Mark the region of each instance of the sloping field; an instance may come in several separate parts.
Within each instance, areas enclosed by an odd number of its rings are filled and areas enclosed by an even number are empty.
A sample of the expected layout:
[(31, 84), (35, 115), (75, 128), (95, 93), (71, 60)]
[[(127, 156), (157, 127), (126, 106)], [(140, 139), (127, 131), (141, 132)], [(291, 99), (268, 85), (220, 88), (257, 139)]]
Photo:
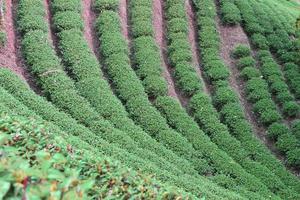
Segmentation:
[(300, 8), (296, 1), (272, 0), (46, 0), (0, 0), (0, 117), (0, 199), (175, 199), (287, 199), (300, 200)]

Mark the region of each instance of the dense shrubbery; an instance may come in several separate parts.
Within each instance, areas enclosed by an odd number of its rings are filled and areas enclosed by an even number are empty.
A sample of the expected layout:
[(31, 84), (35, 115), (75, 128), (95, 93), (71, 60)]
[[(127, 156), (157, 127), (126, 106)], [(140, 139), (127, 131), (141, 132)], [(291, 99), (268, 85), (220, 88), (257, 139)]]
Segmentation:
[(292, 92), (294, 93), (295, 97), (295, 98), (300, 99), (300, 86), (299, 88), (300, 82), (300, 73), (299, 68), (296, 64), (292, 63), (287, 63), (283, 66), (284, 76), (285, 76), (285, 80), (289, 86)]
[[(260, 3), (256, 3), (252, 1), (246, 2), (245, 1), (241, 2), (236, 1), (237, 4), (242, 13), (242, 17), (245, 22), (246, 31), (250, 34), (253, 44), (259, 49), (258, 56), (261, 66), (260, 71), (261, 69), (262, 74), (267, 81), (269, 86), (269, 89), (275, 97), (276, 100), (280, 106), (283, 113), (286, 117), (292, 117), (298, 115), (299, 111), (299, 106), (295, 101), (294, 97), (290, 93), (286, 84), (279, 66), (272, 57), (270, 52), (267, 49), (271, 48), (272, 51), (278, 50), (277, 54), (282, 62), (297, 62), (292, 58), (296, 58), (298, 56), (293, 55), (294, 53), (290, 51), (293, 47), (282, 25), (274, 15), (274, 13), (266, 6)], [(275, 139), (277, 142), (277, 147), (282, 151), (286, 152), (288, 164), (297, 166), (299, 163), (296, 158), (299, 151), (299, 144), (294, 146), (296, 139), (293, 135), (287, 133), (279, 136)], [(255, 33), (250, 31), (254, 25), (253, 22), (255, 22), (255, 26), (260, 28), (259, 32)], [(273, 21), (270, 25), (265, 23), (269, 21)], [(287, 81), (292, 89), (291, 81)], [(294, 82), (296, 79), (291, 78)], [(284, 74), (288, 76), (288, 73)], [(296, 70), (295, 74), (297, 74)]]
[[(291, 63), (299, 65), (299, 45), (296, 40), (291, 40), (289, 35), (294, 35), (295, 31), (290, 22), (288, 22), (287, 18), (282, 16), (284, 16), (284, 12), (279, 14), (278, 15), (279, 9), (275, 9), (273, 5), (269, 3), (265, 4), (259, 3), (252, 3), (253, 8), (256, 13), (261, 13), (257, 16), (260, 20), (259, 21), (264, 29), (269, 42), (271, 51), (277, 56), (282, 65), (283, 64)], [(294, 88), (298, 80), (293, 78), (289, 79), (289, 73), (284, 73), (287, 80), (288, 85), (291, 87), (291, 91), (294, 93), (296, 98), (299, 98), (298, 92)], [(272, 22), (270, 26), (266, 27), (261, 24), (264, 23), (263, 17), (267, 19)], [(295, 71), (296, 73), (295, 75), (299, 74), (299, 72)]]
[[(216, 15), (215, 9), (213, 1), (206, 0), (199, 0), (194, 2), (198, 11), (197, 10), (200, 33), (200, 43), (202, 56), (202, 60), (204, 64), (204, 68), (207, 72), (209, 66), (220, 66), (218, 71), (220, 70), (224, 70), (221, 77), (209, 77), (216, 89), (222, 87), (228, 87), (227, 79), (229, 74), (224, 72), (228, 70), (219, 58), (219, 40), (216, 29), (214, 19)], [(236, 104), (236, 109), (224, 112), (224, 116), (221, 116), (222, 121), (227, 125), (232, 135), (242, 142), (243, 146), (247, 153), (249, 153), (254, 160), (260, 162), (271, 170), (272, 169), (276, 168), (275, 173), (281, 178), (288, 176), (289, 178), (284, 180), (286, 184), (292, 185), (297, 182), (292, 175), (289, 174), (284, 168), (257, 139), (253, 135), (250, 124), (246, 121), (245, 117), (237, 117), (238, 112), (244, 114), (238, 101)], [(197, 108), (196, 104), (204, 106), (194, 110), (194, 116), (201, 127), (204, 127), (210, 119), (206, 119), (214, 112), (208, 111), (203, 113), (207, 104), (211, 104), (208, 102), (203, 103), (203, 99), (193, 100), (193, 97), (190, 104), (192, 108)], [(260, 177), (260, 174), (265, 170), (257, 170), (253, 170), (250, 163), (244, 163), (243, 167)], [(271, 189), (277, 194), (286, 197), (295, 195), (286, 187), (284, 190), (288, 193), (282, 194), (275, 187)], [(218, 127), (219, 133), (223, 133), (222, 137), (225, 133), (221, 127), (221, 126), (217, 126), (215, 121), (211, 124), (215, 125), (209, 129), (215, 131)], [(230, 101), (224, 105), (222, 109), (232, 106), (232, 98), (229, 98)], [(269, 118), (267, 117), (273, 118), (273, 116), (268, 116), (267, 113), (264, 117)], [(266, 184), (270, 187), (273, 184)], [(255, 153), (253, 152), (253, 148), (255, 148)], [(220, 68), (223, 64), (224, 68)], [(285, 176), (281, 176), (284, 172)], [(261, 28), (258, 25), (257, 29)], [(210, 63), (215, 63), (213, 64), (207, 65)], [(298, 189), (298, 186), (294, 188)]]
[(246, 57), (250, 55), (251, 53), (251, 51), (248, 46), (244, 45), (239, 45), (237, 46), (236, 46), (234, 50), (232, 52), (232, 56), (237, 59), (244, 57)]
[(171, 66), (174, 68), (174, 76), (176, 80), (176, 84), (180, 89), (186, 96), (191, 96), (197, 92), (201, 90), (201, 82), (200, 77), (196, 73), (194, 67), (200, 67), (198, 66), (193, 66), (192, 61), (192, 53), (190, 45), (188, 39), (188, 23), (186, 14), (180, 12), (175, 15), (175, 11), (177, 12), (186, 9), (183, 1), (177, 1), (167, 0), (165, 4), (166, 8), (166, 14), (165, 12), (167, 30), (168, 48), (168, 53)]
[(300, 139), (300, 120), (295, 120), (292, 124), (292, 132), (296, 137), (299, 141)]
[[(152, 152), (146, 151), (139, 148), (135, 142), (124, 133), (119, 130), (113, 128), (113, 126), (107, 121), (102, 118), (90, 105), (86, 100), (79, 96), (72, 81), (67, 77), (59, 63), (52, 47), (47, 42), (47, 35), (37, 30), (38, 31), (32, 31), (23, 36), (23, 52), (25, 56), (27, 64), (29, 65), (34, 73), (39, 76), (39, 80), (43, 88), (51, 101), (57, 106), (67, 112), (80, 122), (91, 129), (92, 131), (97, 133), (101, 137), (117, 145), (121, 148), (126, 149), (141, 158), (150, 162), (151, 163), (150, 159), (155, 162), (163, 168), (168, 169), (176, 173), (176, 168)], [(44, 61), (49, 61), (50, 66), (43, 64)], [(40, 65), (44, 68), (39, 69)], [(56, 67), (54, 69), (49, 67)]]
[(75, 148), (65, 141), (59, 133), (52, 133), (48, 129), (42, 122), (31, 119), (15, 116), (11, 117), (3, 114), (0, 120), (1, 148), (2, 155), (0, 161), (2, 165), (0, 173), (5, 175), (0, 178), (2, 190), (0, 198), (23, 198), (26, 194), (26, 198), (49, 198), (53, 199), (70, 198), (75, 199), (98, 198), (117, 198), (121, 196), (125, 198), (140, 198), (155, 199), (160, 198), (164, 199), (177, 198), (196, 198), (179, 192), (168, 189), (149, 176), (145, 176), (136, 172), (122, 168), (117, 162), (113, 162), (108, 158), (100, 154), (94, 155), (90, 152), (85, 150)]
[[(216, 133), (213, 137), (211, 142), (208, 136), (204, 134), (204, 133), (187, 113), (181, 108), (179, 103), (175, 100), (169, 97), (159, 97), (155, 103), (156, 106), (165, 117), (168, 121), (169, 125), (177, 130), (187, 137), (189, 141), (193, 144), (194, 148), (199, 150), (204, 153), (205, 158), (210, 160), (210, 173), (214, 173), (213, 180), (221, 185), (225, 187), (231, 188), (233, 183), (236, 186), (240, 185), (245, 188), (249, 187), (250, 182), (256, 180), (248, 174), (234, 161), (224, 152), (218, 148), (212, 141), (216, 141), (218, 141), (218, 137)], [(222, 146), (223, 145), (229, 145), (225, 140), (221, 140), (217, 143)], [(279, 187), (284, 187), (281, 182), (276, 178)], [(247, 184), (241, 184), (246, 180)], [(223, 141), (223, 144), (219, 144)], [(231, 177), (237, 177), (235, 178), (229, 178)]]
[(256, 63), (255, 62), (254, 58), (253, 58), (250, 56), (245, 56), (247, 57), (242, 57), (238, 60), (237, 67), (241, 70), (247, 67), (254, 67)]
[[(203, 160), (200, 152), (195, 151), (191, 144), (181, 135), (168, 127), (166, 121), (154, 107), (153, 108), (144, 91), (143, 86), (130, 66), (128, 53), (122, 51), (123, 48), (127, 48), (125, 43), (123, 47), (119, 49), (115, 47), (113, 54), (107, 54), (106, 49), (101, 48), (101, 50), (105, 56), (105, 62), (108, 75), (111, 79), (118, 95), (122, 99), (125, 104), (130, 117), (148, 133), (157, 140), (178, 155), (188, 160), (194, 164), (195, 168), (201, 172)], [(117, 12), (104, 10), (100, 14), (97, 20), (96, 25), (102, 47), (113, 40), (118, 41), (125, 41), (121, 34), (120, 25), (117, 17), (114, 17), (115, 21), (106, 21), (107, 16), (117, 16)]]
[[(206, 77), (212, 86), (213, 100), (202, 93), (201, 82), (191, 62), (192, 56), (187, 37), (188, 29), (185, 10), (183, 2), (178, 0), (168, 0), (165, 4), (168, 36), (168, 52), (169, 60), (173, 67), (177, 85), (188, 96), (192, 97), (188, 108), (195, 121), (183, 110), (178, 102), (166, 96), (166, 83), (161, 74), (161, 62), (157, 47), (153, 39), (152, 16), (152, 0), (132, 0), (129, 7), (132, 26), (132, 50), (133, 56), (129, 58), (128, 46), (121, 33), (119, 17), (116, 11), (119, 2), (115, 0), (96, 0), (93, 7), (99, 16), (95, 27), (98, 33), (104, 70), (116, 95), (121, 99), (115, 97), (108, 83), (104, 80), (97, 59), (84, 40), (80, 0), (51, 0), (51, 16), (57, 37), (58, 53), (63, 61), (58, 58), (49, 40), (48, 26), (44, 18), (45, 14), (43, 3), (37, 0), (20, 0), (17, 15), (18, 29), (21, 34), (23, 56), (31, 72), (35, 76), (43, 94), (58, 108), (35, 94), (7, 70), (0, 70), (0, 111), (34, 118), (40, 121), (47, 120), (47, 128), (73, 145), (65, 151), (59, 150), (66, 167), (84, 166), (85, 173), (76, 178), (76, 192), (65, 190), (64, 196), (76, 199), (76, 195), (82, 195), (80, 188), (81, 180), (93, 173), (88, 195), (97, 194), (99, 198), (116, 195), (129, 198), (162, 199), (184, 198), (178, 194), (182, 189), (200, 197), (212, 199), (243, 199), (242, 197), (254, 199), (299, 199), (298, 195), (292, 188), (299, 191), (299, 184), (252, 134), (251, 126), (246, 120), (237, 96), (228, 84), (229, 71), (219, 56), (219, 40), (215, 22), (216, 12), (213, 0), (194, 0), (197, 10), (197, 18), (200, 29), (201, 56)], [(266, 124), (279, 121), (280, 117), (268, 92), (268, 85), (264, 82), (260, 73), (254, 68), (255, 62), (249, 55), (250, 50), (242, 48), (233, 55), (239, 59), (239, 68), (242, 69), (243, 78), (250, 82), (254, 80), (248, 87), (250, 100), (255, 103), (255, 109)], [(104, 162), (107, 172), (105, 177), (106, 182), (100, 182), (94, 168), (94, 159), (103, 163), (102, 154), (144, 173), (153, 173), (161, 182), (179, 187), (174, 189), (178, 192), (162, 189), (146, 177), (133, 173), (133, 179), (140, 183), (129, 180), (132, 174), (128, 173), (115, 177), (110, 164)], [(300, 124), (296, 121), (291, 130), (286, 131), (284, 127), (269, 129), (270, 137), (277, 141), (278, 148), (287, 154), (288, 164), (299, 165), (299, 143), (295, 140)], [(298, 109), (283, 80), (275, 65), (267, 58), (263, 62), (268, 62), (263, 70), (273, 83), (271, 89), (276, 95), (277, 102), (290, 102), (282, 105), (283, 112), (297, 114)], [(264, 24), (249, 20), (256, 25), (248, 30), (262, 30), (256, 38), (258, 47), (269, 45), (272, 50), (276, 48), (286, 48), (286, 42), (275, 43), (276, 37), (264, 37), (269, 32), (262, 29), (272, 24)], [(233, 0), (224, 0), (222, 14), (227, 24), (237, 24), (240, 20)], [(65, 162), (70, 153), (84, 162)], [(282, 61), (293, 60), (293, 52), (281, 56)], [(157, 110), (149, 102), (148, 97), (156, 97), (155, 103)], [(33, 155), (30, 161), (33, 167), (39, 164)], [(51, 190), (60, 190), (60, 182), (50, 183), (58, 187)], [(51, 152), (48, 156), (55, 161), (57, 154)], [(68, 171), (61, 171), (61, 178), (66, 179), (63, 173), (69, 176)], [(260, 57), (268, 57), (268, 53), (262, 52)], [(32, 180), (26, 178), (26, 183), (32, 184)], [(64, 143), (63, 148), (67, 147), (63, 140), (59, 140), (60, 144)], [(230, 7), (235, 8), (232, 13), (228, 13)], [(78, 156), (76, 149), (83, 149)], [(61, 166), (56, 163), (52, 167), (56, 168)], [(27, 185), (19, 190), (26, 191)], [(43, 183), (48, 184), (48, 176)], [(203, 129), (208, 136), (203, 133), (199, 126)]]
[[(143, 131), (140, 127), (136, 126), (133, 121), (128, 118), (128, 114), (122, 104), (112, 92), (108, 84), (103, 78), (101, 79), (102, 74), (99, 70), (99, 65), (96, 58), (89, 49), (87, 44), (80, 29), (70, 29), (66, 28), (59, 33), (59, 45), (64, 63), (69, 71), (71, 71), (72, 76), (76, 81), (75, 85), (80, 94), (84, 96), (101, 116), (111, 122), (115, 127), (120, 129), (127, 135), (137, 142), (140, 147), (153, 152), (177, 166), (187, 173), (191, 172), (189, 164), (184, 160), (174, 155), (174, 153), (166, 149)], [(62, 10), (59, 5), (55, 5), (60, 2), (53, 1), (52, 7), (58, 10)], [(73, 9), (72, 12), (77, 13), (77, 9)], [(54, 10), (54, 17), (56, 16), (56, 12)], [(70, 0), (66, 0), (65, 2), (72, 1)], [(74, 8), (78, 8), (75, 5)], [(68, 12), (71, 12), (70, 8)]]
[(231, 25), (235, 25), (239, 23), (240, 23), (241, 19), (240, 11), (239, 10), (236, 5), (235, 5), (233, 0), (220, 0), (220, 9), (222, 21), (225, 24)]
[[(297, 91), (299, 87), (296, 87), (299, 78), (295, 78), (300, 73), (296, 67), (292, 67), (293, 63), (298, 56), (293, 52), (297, 49), (296, 44), (294, 44), (290, 41), (288, 33), (284, 29), (285, 25), (278, 20), (279, 18), (271, 11), (269, 7), (264, 4), (257, 2), (250, 1), (248, 2), (236, 2), (239, 8), (242, 12), (242, 17), (245, 23), (245, 28), (250, 36), (252, 44), (259, 50), (259, 59), (261, 66), (260, 71), (261, 69), (262, 74), (269, 84), (269, 89), (275, 97), (277, 102), (281, 108), (285, 117), (293, 117), (299, 114), (300, 108), (298, 104), (295, 101), (294, 97), (290, 94), (289, 89), (285, 81), (287, 82), (295, 96), (297, 99)], [(286, 80), (284, 78), (279, 65), (274, 60), (269, 51), (269, 47), (273, 52), (276, 51), (282, 63), (287, 63), (287, 68), (283, 67)], [(260, 27), (260, 29), (255, 32), (250, 31), (254, 27)]]
[[(291, 131), (281, 122), (281, 116), (277, 109), (272, 100), (271, 95), (268, 90), (268, 85), (263, 79), (254, 77), (247, 80), (245, 89), (247, 96), (248, 100), (253, 103), (253, 110), (259, 117), (261, 122), (268, 126), (268, 134), (273, 140), (277, 141), (276, 145), (279, 149), (287, 154), (287, 161), (290, 165), (297, 166), (299, 162), (295, 157), (298, 151), (299, 143), (297, 146), (297, 141), (296, 137), (292, 135)], [(298, 111), (299, 106), (292, 101), (287, 101), (289, 102), (284, 102), (282, 110), (284, 114), (291, 116), (296, 115)], [(275, 64), (272, 63), (266, 66), (261, 71), (266, 75), (272, 76), (272, 79), (278, 81), (274, 76), (280, 74)], [(259, 52), (259, 56), (261, 59), (266, 61), (271, 60), (271, 58), (267, 58), (268, 52), (264, 51)], [(244, 55), (244, 57), (240, 57), (240, 59), (249, 58), (249, 55)], [(241, 47), (237, 47), (237, 49), (241, 49)], [(288, 153), (291, 151), (293, 153)], [(239, 51), (235, 50), (234, 52)], [(293, 154), (289, 156), (289, 154)]]
[[(262, 51), (264, 50), (258, 52), (258, 56), (259, 60), (261, 63), (261, 70), (262, 74), (267, 81), (269, 85), (271, 91), (275, 96), (278, 103), (282, 106), (282, 110), (285, 116), (291, 117), (299, 114), (300, 108), (298, 104), (296, 103), (294, 98), (289, 92), (288, 87), (284, 81), (282, 73), (279, 66), (273, 59), (271, 55), (266, 51)], [(282, 98), (282, 97), (284, 93), (285, 98)]]
[[(196, 175), (190, 176), (186, 175), (176, 176), (172, 175), (169, 171), (162, 171), (147, 161), (142, 160), (142, 158), (137, 157), (111, 144), (109, 144), (97, 136), (85, 127), (78, 125), (76, 121), (69, 116), (62, 112), (61, 112), (44, 99), (36, 95), (17, 78), (17, 76), (12, 74), (9, 70), (4, 69), (0, 70), (1, 74), (1, 86), (5, 86), (11, 92), (20, 100), (29, 107), (38, 112), (44, 119), (48, 120), (47, 125), (51, 130), (53, 132), (59, 132), (56, 126), (48, 122), (51, 122), (59, 125), (60, 128), (68, 133), (64, 138), (71, 139), (73, 134), (79, 137), (79, 140), (77, 139), (70, 141), (71, 144), (79, 145), (78, 148), (87, 149), (83, 141), (90, 143), (94, 147), (91, 149), (102, 152), (109, 156), (118, 160), (130, 167), (150, 173), (154, 173), (156, 177), (173, 185), (183, 188), (196, 194), (200, 191), (205, 191), (205, 195), (209, 196), (214, 199), (218, 199), (218, 195), (227, 197), (227, 195), (233, 198), (237, 198), (235, 195), (228, 192), (220, 190), (206, 180), (201, 177), (197, 177)], [(9, 113), (15, 113), (19, 115), (30, 117), (34, 117), (35, 119), (39, 119), (39, 117), (22, 105), (0, 87), (1, 91), (0, 100), (1, 101), (0, 110)], [(216, 193), (217, 197), (211, 193), (212, 189)], [(206, 186), (201, 189), (199, 186), (204, 184)], [(1, 107), (2, 103), (5, 107)], [(198, 194), (201, 196), (204, 194)]]
[(133, 38), (131, 42), (133, 46), (132, 49), (134, 65), (133, 66), (136, 70), (137, 74), (142, 81), (145, 90), (149, 97), (155, 97), (167, 94), (167, 84), (166, 80), (162, 76), (162, 62), (158, 48), (153, 37), (152, 16), (152, 2), (149, 0), (134, 0), (129, 2), (129, 11), (130, 15), (131, 31)]

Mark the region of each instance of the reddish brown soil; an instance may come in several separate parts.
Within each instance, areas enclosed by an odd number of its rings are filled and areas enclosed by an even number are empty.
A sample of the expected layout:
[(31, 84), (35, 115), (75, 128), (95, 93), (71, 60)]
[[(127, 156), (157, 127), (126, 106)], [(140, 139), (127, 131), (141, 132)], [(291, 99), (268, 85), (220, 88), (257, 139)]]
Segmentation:
[(29, 74), (27, 70), (21, 55), (20, 46), (20, 39), (19, 39), (15, 30), (14, 17), (15, 10), (15, 6), (13, 1), (11, 0), (6, 0), (5, 4), (6, 10), (5, 8), (4, 23), (4, 29), (6, 33), (7, 39), (5, 47), (1, 48), (0, 51), (0, 67), (8, 68), (14, 72), (29, 84), (31, 88), (36, 90), (36, 87), (32, 80), (30, 73)]
[(127, 0), (120, 0), (119, 5), (119, 14), (120, 18), (121, 28), (122, 33), (128, 43), (129, 40), (129, 36), (128, 23), (128, 16), (127, 7), (128, 3)]
[(91, 50), (93, 51), (97, 58), (99, 58), (99, 45), (100, 47), (99, 41), (98, 41), (96, 36), (96, 32), (94, 28), (94, 23), (96, 19), (96, 15), (92, 10), (92, 0), (83, 0), (82, 3), (83, 10), (82, 15), (84, 22), (84, 33), (85, 39), (86, 39)]
[(274, 142), (267, 137), (266, 132), (266, 128), (262, 124), (258, 122), (253, 110), (253, 106), (246, 100), (246, 95), (244, 90), (245, 86), (245, 82), (239, 77), (239, 70), (235, 66), (234, 59), (231, 58), (230, 54), (236, 45), (241, 44), (250, 45), (248, 38), (241, 26), (237, 25), (238, 26), (225, 26), (221, 23), (219, 18), (217, 18), (217, 28), (220, 35), (221, 43), (220, 55), (228, 66), (231, 72), (230, 77), (230, 85), (235, 91), (239, 98), (241, 104), (244, 110), (246, 118), (250, 123), (257, 137), (275, 154), (277, 158), (283, 161), (284, 159), (283, 155), (275, 148)]
[(189, 24), (189, 35), (188, 33), (189, 41), (190, 43), (193, 56), (193, 64), (198, 75), (201, 79), (203, 84), (203, 89), (206, 94), (210, 94), (210, 89), (209, 91), (208, 87), (203, 78), (203, 73), (201, 70), (202, 66), (201, 65), (201, 59), (199, 51), (199, 47), (197, 29), (196, 17), (192, 7), (192, 4), (190, 0), (187, 0), (185, 4), (186, 10), (187, 15)]
[(172, 75), (174, 72), (174, 70), (170, 65), (168, 61), (167, 54), (167, 41), (165, 33), (166, 28), (165, 25), (163, 4), (163, 0), (153, 0), (153, 8), (152, 6), (153, 12), (153, 20), (154, 34), (155, 40), (160, 50), (161, 59), (162, 61), (163, 71), (163, 75), (167, 82), (168, 88), (168, 95), (180, 101), (182, 106), (186, 106), (188, 102), (188, 98), (183, 95), (176, 89), (174, 81)]

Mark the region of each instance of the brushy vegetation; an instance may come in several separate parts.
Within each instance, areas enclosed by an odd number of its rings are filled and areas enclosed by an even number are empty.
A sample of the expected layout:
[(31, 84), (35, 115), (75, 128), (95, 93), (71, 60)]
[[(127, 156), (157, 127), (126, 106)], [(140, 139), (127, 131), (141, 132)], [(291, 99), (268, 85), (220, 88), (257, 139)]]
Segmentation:
[[(261, 122), (265, 124), (269, 127), (268, 132), (269, 137), (276, 141), (276, 144), (279, 150), (287, 154), (287, 160), (288, 164), (295, 166), (299, 165), (298, 157), (300, 157), (299, 150), (299, 145), (296, 136), (294, 136), (287, 126), (281, 121), (282, 118), (275, 105), (272, 100), (271, 95), (268, 90), (268, 85), (266, 81), (261, 77), (263, 77), (258, 71), (256, 78), (255, 76), (247, 75), (244, 71), (244, 76), (248, 77), (250, 78), (245, 78), (246, 84), (245, 89), (247, 96), (248, 100), (253, 104), (253, 110), (259, 117)], [(288, 112), (290, 116), (297, 114), (294, 109), (294, 104), (292, 103), (288, 109), (290, 110), (284, 112), (284, 113)], [(240, 49), (245, 49), (248, 47), (242, 46), (238, 46), (233, 53), (233, 55), (237, 55)], [(248, 55), (239, 56), (240, 61), (244, 58), (254, 59), (250, 56), (250, 52)], [(255, 68), (255, 64), (252, 64), (251, 68)], [(244, 70), (244, 67), (239, 69)], [(268, 70), (265, 71), (268, 72)]]
[[(300, 88), (300, 53), (299, 32), (294, 25), (299, 13), (294, 4), (277, 0), (187, 0), (162, 0), (162, 17), (163, 47), (158, 46), (154, 33), (154, 13), (158, 12), (152, 0), (92, 0), (90, 9), (82, 5), (86, 1), (76, 0), (50, 0), (46, 11), (46, 2), (38, 0), (21, 0), (12, 2), (13, 20), (17, 41), (7, 41), (16, 44), (16, 57), (9, 58), (20, 64), (20, 56), (36, 85), (33, 89), (9, 69), (0, 68), (0, 199), (163, 199), (168, 200), (203, 199), (283, 199), (300, 200), (300, 181), (287, 168), (297, 172), (300, 167)], [(222, 31), (218, 26), (223, 26), (224, 30), (234, 31), (241, 26), (247, 34), (251, 46), (238, 44), (231, 53), (230, 68), (220, 56)], [(129, 19), (122, 19), (128, 24), (121, 24), (119, 12), (121, 4)], [(174, 85), (178, 99), (168, 96), (168, 89)], [(0, 31), (0, 47), (6, 44), (6, 32)], [(85, 23), (93, 19), (92, 34), (85, 34), (89, 28)], [(164, 79), (163, 70), (169, 70), (172, 80)], [(91, 49), (87, 39), (100, 40)], [(122, 28), (128, 28), (128, 42), (122, 33)], [(1, 63), (6, 61), (5, 52), (0, 51)], [(196, 44), (190, 44), (190, 35), (196, 36)], [(275, 157), (267, 146), (280, 155), (280, 161)], [(194, 64), (193, 55), (198, 55), (199, 66)], [(237, 78), (231, 74), (234, 66), (237, 70)], [(261, 134), (266, 141), (260, 141), (256, 134)], [(238, 79), (238, 89), (233, 79)], [(257, 124), (262, 132), (257, 133)]]
[(200, 90), (202, 86), (202, 83), (199, 77), (196, 73), (195, 69), (192, 63), (192, 53), (190, 45), (188, 39), (188, 26), (187, 17), (185, 13), (177, 12), (181, 10), (185, 10), (185, 6), (184, 2), (178, 1), (167, 1), (165, 3), (166, 11), (165, 15), (166, 19), (167, 34), (168, 48), (168, 55), (170, 62), (171, 67), (174, 68), (174, 76), (176, 80), (176, 84), (180, 89), (186, 96), (191, 96)]
[(129, 2), (129, 12), (130, 17), (129, 24), (131, 24), (130, 34), (133, 36), (131, 42), (132, 46), (133, 68), (135, 69), (138, 76), (141, 80), (145, 90), (149, 97), (155, 97), (167, 94), (167, 83), (162, 74), (162, 70), (160, 54), (159, 50), (155, 42), (154, 37), (154, 32), (152, 24), (152, 0), (133, 0)]
[(16, 116), (10, 116), (5, 114), (1, 114), (0, 125), (0, 131), (1, 145), (0, 149), (1, 155), (0, 162), (1, 166), (0, 170), (1, 178), (0, 177), (1, 188), (0, 199), (20, 198), (25, 199), (39, 199), (43, 198), (58, 199), (112, 199), (116, 198), (127, 199), (175, 199), (179, 198), (196, 199), (191, 196), (167, 187), (154, 180), (152, 176), (146, 176), (140, 173), (121, 167), (120, 164), (102, 155), (94, 155), (90, 152), (85, 150), (75, 148), (63, 139), (59, 134), (47, 131), (47, 125), (33, 119)]

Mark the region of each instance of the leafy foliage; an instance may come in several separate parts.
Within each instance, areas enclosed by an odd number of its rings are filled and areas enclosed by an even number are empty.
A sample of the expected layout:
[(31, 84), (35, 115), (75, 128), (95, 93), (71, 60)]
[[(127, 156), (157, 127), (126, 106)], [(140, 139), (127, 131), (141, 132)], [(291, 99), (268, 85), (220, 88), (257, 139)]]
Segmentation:
[(220, 7), (221, 14), (222, 18), (222, 22), (229, 25), (235, 25), (239, 23), (240, 23), (241, 19), (240, 11), (237, 7), (232, 0), (221, 0)]
[(1, 165), (0, 174), (2, 174), (0, 181), (2, 189), (0, 194), (2, 198), (23, 198), (27, 199), (38, 198), (64, 199), (111, 198), (163, 199), (190, 198), (185, 194), (181, 195), (174, 190), (163, 187), (151, 177), (123, 168), (116, 162), (112, 162), (111, 159), (104, 157), (97, 157), (86, 151), (77, 149), (73, 147), (56, 134), (50, 133), (45, 125), (38, 121), (31, 119), (20, 117), (12, 117), (5, 115), (0, 118), (1, 156), (0, 161)]

